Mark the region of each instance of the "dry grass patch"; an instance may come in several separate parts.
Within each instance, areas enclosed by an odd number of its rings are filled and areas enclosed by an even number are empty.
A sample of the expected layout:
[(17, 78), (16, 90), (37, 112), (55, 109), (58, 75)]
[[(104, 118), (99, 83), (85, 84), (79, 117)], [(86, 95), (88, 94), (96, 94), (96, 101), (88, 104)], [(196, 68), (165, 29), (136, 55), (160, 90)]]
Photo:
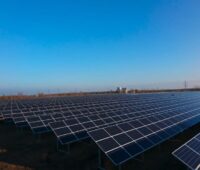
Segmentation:
[(31, 168), (18, 165), (6, 163), (4, 162), (0, 162), (0, 170), (33, 170)]

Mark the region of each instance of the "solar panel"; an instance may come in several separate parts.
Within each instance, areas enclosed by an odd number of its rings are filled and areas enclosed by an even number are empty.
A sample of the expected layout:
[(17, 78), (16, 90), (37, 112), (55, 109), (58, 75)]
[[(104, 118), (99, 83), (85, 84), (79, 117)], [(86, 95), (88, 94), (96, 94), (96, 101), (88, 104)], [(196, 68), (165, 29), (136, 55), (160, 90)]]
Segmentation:
[(172, 153), (176, 158), (182, 162), (188, 167), (193, 170), (200, 170), (200, 133), (198, 134), (190, 140), (176, 150)]
[[(88, 132), (89, 135), (95, 142), (99, 147), (110, 159), (115, 165), (121, 164), (143, 152), (164, 141), (186, 129), (199, 122), (200, 120), (200, 105), (199, 103), (195, 105), (188, 105), (182, 109), (179, 108), (180, 112), (172, 112), (163, 119), (158, 118), (158, 121), (152, 121), (151, 124), (140, 125), (140, 118), (132, 123), (128, 121), (129, 126), (133, 126), (133, 128), (129, 130), (125, 130), (121, 128), (119, 124), (115, 125), (111, 127), (102, 128)], [(113, 131), (108, 130), (111, 128)], [(137, 126), (134, 128), (134, 124)]]
[[(87, 133), (83, 133), (83, 131), (86, 131), (90, 129), (97, 128), (103, 126), (109, 125), (109, 123), (110, 123), (114, 123), (115, 121), (114, 120), (110, 118), (112, 120), (109, 122), (108, 119), (109, 120), (108, 118), (104, 118), (104, 119), (97, 116), (97, 119), (92, 120), (91, 118), (86, 117), (82, 117), (75, 119), (69, 119), (62, 122), (64, 122), (63, 126), (57, 127), (56, 128), (56, 129), (60, 128), (64, 128), (65, 127), (71, 129), (70, 133), (64, 135), (78, 135), (81, 131), (81, 133), (87, 135), (85, 136), (81, 135), (81, 137), (82, 138), (76, 138), (77, 140), (81, 140), (79, 139), (88, 137)], [(50, 126), (53, 131), (54, 131), (54, 126), (52, 125), (56, 124), (56, 122), (54, 123), (50, 123)], [(107, 120), (107, 124), (105, 121), (105, 120)], [(122, 121), (121, 117), (120, 120), (121, 121)], [(70, 142), (69, 140), (68, 142)], [(58, 137), (59, 139), (59, 136)]]
[(4, 110), (1, 112), (4, 120), (10, 121), (12, 119), (11, 112), (12, 114), (11, 110)]
[[(101, 125), (115, 123), (118, 121), (122, 121), (122, 120), (131, 118), (130, 116), (132, 115), (132, 117), (141, 116), (141, 114), (145, 114), (142, 112), (144, 112), (143, 108), (139, 108), (139, 106), (146, 106), (146, 109), (149, 109), (147, 114), (151, 114), (153, 108), (155, 113), (156, 109), (151, 107), (160, 107), (159, 106), (159, 102), (152, 103), (148, 103), (148, 101), (146, 101), (148, 104), (139, 103), (141, 104), (136, 107), (138, 107), (137, 112), (141, 111), (141, 113), (137, 115), (130, 114), (129, 114), (129, 118), (126, 114), (131, 113), (136, 110), (129, 101), (129, 102), (126, 103), (130, 105), (130, 107), (124, 107), (122, 104), (119, 108), (111, 109), (108, 107), (102, 106), (105, 110), (102, 112), (97, 111), (91, 112), (85, 112), (84, 114), (82, 109), (79, 114), (74, 114), (78, 112), (77, 111), (72, 113), (70, 116), (68, 114), (62, 113), (55, 113), (51, 114), (49, 120), (47, 121), (40, 119), (41, 115), (38, 115), (38, 117), (43, 123), (45, 127), (49, 127), (49, 123), (57, 121), (64, 120), (66, 121), (66, 126), (74, 126), (72, 132), (75, 132), (73, 131), (78, 129), (74, 127), (79, 127), (81, 126), (77, 124), (82, 124), (82, 126), (86, 129), (90, 128), (88, 129), (95, 128), (97, 125), (98, 127)], [(33, 123), (28, 121), (30, 120), (25, 118), (24, 118), (24, 120), (28, 122), (28, 124)], [(148, 105), (152, 106), (148, 108)], [(82, 134), (81, 137), (83, 137)], [(96, 106), (95, 109), (97, 108)]]
[[(68, 110), (76, 109), (81, 106), (87, 108), (88, 111), (91, 107), (91, 104), (95, 106), (96, 104), (100, 106), (103, 104), (109, 106), (110, 103), (111, 105), (112, 103), (114, 109), (115, 108), (117, 104), (119, 108), (121, 104), (122, 103), (127, 101), (136, 100), (133, 102), (137, 103), (137, 99), (138, 100), (142, 98), (151, 99), (153, 96), (154, 98), (158, 95), (134, 95), (134, 98), (133, 95), (96, 95), (98, 96), (72, 97), (63, 97), (39, 99), (26, 100), (20, 101), (22, 100), (17, 100), (6, 102), (7, 103), (3, 106), (1, 110), (3, 113), (4, 119), (11, 119), (12, 121), (12, 114), (21, 113), (23, 112), (25, 114), (29, 112), (38, 112), (43, 111), (50, 112), (57, 109), (59, 111), (63, 109), (65, 110), (70, 109)], [(116, 104), (114, 107), (113, 103), (114, 104)], [(100, 109), (102, 108), (98, 108), (98, 110)]]
[[(107, 110), (111, 110), (115, 111), (117, 109), (121, 109), (121, 106), (116, 106), (116, 102), (110, 101), (109, 102), (105, 104), (108, 105), (106, 107), (104, 103), (103, 107), (102, 105), (101, 107), (102, 103), (100, 105), (99, 103), (94, 105), (90, 103), (89, 105), (78, 105), (75, 107), (67, 107), (64, 105), (59, 105), (59, 108), (55, 109), (54, 107), (44, 108), (46, 109), (39, 107), (41, 108), (23, 109), (23, 112), (22, 109), (21, 110), (22, 112), (16, 112), (16, 110), (12, 111), (14, 113), (12, 113), (7, 114), (11, 117), (12, 116), (14, 123), (18, 126), (20, 126), (21, 125), (23, 120), (26, 121), (26, 119), (25, 117), (36, 115), (49, 114), (54, 114), (55, 116), (55, 112), (62, 113), (63, 113), (65, 117), (70, 116), (76, 116), (88, 114), (92, 114), (96, 111), (101, 112), (99, 111), (103, 112)], [(129, 102), (130, 105), (131, 100), (127, 101), (126, 101), (127, 99), (125, 100), (120, 100), (121, 104), (125, 103), (125, 102)], [(114, 106), (114, 108), (113, 109), (110, 107)], [(40, 110), (44, 110), (42, 111), (38, 111), (38, 109)], [(115, 106), (112, 104), (115, 103)], [(128, 108), (128, 104), (127, 106), (126, 108)], [(57, 114), (56, 114), (57, 116), (59, 115)], [(23, 117), (25, 119), (22, 119)], [(125, 108), (124, 106), (122, 107)], [(88, 108), (90, 109), (85, 109)], [(63, 112), (64, 110), (64, 114)], [(19, 119), (20, 117), (21, 119)]]
[(35, 134), (42, 133), (48, 131), (48, 127), (46, 127), (44, 123), (39, 117), (35, 116), (32, 116), (27, 118), (29, 126), (30, 126), (34, 134), (35, 132)]
[[(135, 119), (148, 116), (148, 118), (149, 119), (145, 118), (140, 119), (140, 121), (136, 121), (134, 120), (129, 123), (133, 125), (133, 127), (144, 124), (151, 123), (151, 121), (160, 120), (165, 117), (161, 116), (167, 114), (170, 110), (174, 110), (180, 108), (181, 104), (184, 107), (186, 103), (182, 102), (179, 106), (178, 104), (173, 102), (173, 105), (169, 105), (162, 108), (149, 110), (143, 111), (138, 115), (133, 112), (128, 113), (124, 113), (127, 117), (122, 118), (122, 117), (118, 120), (114, 120), (115, 117), (119, 116), (117, 115), (118, 116), (113, 115), (108, 117), (113, 119), (111, 122), (104, 122), (107, 117), (101, 118), (99, 116), (97, 120), (93, 120), (88, 117), (81, 117), (81, 119), (87, 119), (84, 121), (80, 121), (80, 119), (72, 119), (64, 120), (62, 126), (58, 127), (57, 127), (57, 125), (55, 130), (54, 123), (50, 123), (50, 127), (54, 133), (57, 128), (67, 128), (72, 130), (65, 134), (62, 134), (62, 136), (69, 136), (72, 141), (68, 140), (65, 140), (66, 144), (71, 143), (75, 141), (80, 140), (87, 138), (88, 138), (88, 136), (87, 132), (92, 130), (93, 129), (97, 129), (99, 128), (108, 126), (122, 122), (130, 121), (131, 119)], [(187, 102), (187, 106), (190, 103), (196, 103), (192, 100), (193, 101)], [(61, 136), (59, 136), (55, 133), (59, 141)], [(151, 115), (157, 115), (157, 117), (153, 116)], [(143, 133), (145, 133), (144, 130), (143, 128)], [(78, 128), (73, 128), (75, 127), (80, 127)], [(71, 138), (71, 136), (75, 137)], [(98, 122), (99, 124), (96, 123)]]

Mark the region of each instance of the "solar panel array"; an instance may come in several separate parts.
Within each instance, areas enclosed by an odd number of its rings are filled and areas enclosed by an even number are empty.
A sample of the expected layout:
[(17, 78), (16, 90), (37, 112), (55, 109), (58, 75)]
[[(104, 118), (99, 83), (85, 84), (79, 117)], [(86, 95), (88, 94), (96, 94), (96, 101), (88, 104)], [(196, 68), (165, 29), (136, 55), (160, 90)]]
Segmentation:
[(186, 129), (200, 122), (200, 92), (188, 92), (186, 93), (173, 93), (151, 94), (130, 95), (118, 94), (97, 95), (73, 97), (56, 97), (40, 99), (22, 100), (15, 100), (0, 102), (0, 120), (9, 121), (13, 122), (18, 127), (29, 127), (34, 134), (53, 132), (60, 144), (68, 144), (88, 138), (91, 138), (110, 159), (115, 165), (121, 164), (160, 143), (172, 137)]
[[(57, 137), (62, 144), (66, 144), (69, 143), (89, 137), (87, 132), (96, 129), (113, 125), (119, 123), (137, 119), (142, 117), (141, 121), (146, 124), (148, 121), (146, 117), (148, 116), (149, 117), (153, 115), (158, 115), (158, 117), (160, 117), (169, 111), (176, 108), (180, 107), (181, 105), (183, 106), (188, 103), (180, 102), (182, 103), (173, 103), (176, 102), (172, 100), (168, 106), (163, 106), (163, 104), (166, 104), (166, 100), (164, 103), (162, 102), (157, 101), (157, 103), (151, 103), (151, 107), (149, 110), (148, 108), (139, 110), (135, 111), (128, 112), (118, 112), (112, 113), (106, 116), (104, 113), (102, 117), (102, 114), (85, 117), (79, 117), (76, 119), (68, 119), (61, 121), (50, 123), (50, 127)], [(191, 102), (189, 103), (194, 102), (195, 101), (189, 101)]]
[(186, 143), (179, 148), (173, 152), (173, 155), (182, 162), (188, 167), (193, 170), (200, 170), (200, 133), (194, 137)]
[[(128, 102), (126, 98), (126, 101), (123, 100), (117, 101), (121, 103), (119, 104), (113, 102), (113, 101), (105, 103), (97, 104), (94, 105), (94, 103), (88, 105), (81, 106), (78, 110), (78, 106), (77, 105), (74, 111), (71, 107), (69, 111), (66, 111), (65, 107), (61, 109), (63, 110), (53, 110), (48, 110), (48, 113), (38, 112), (25, 113), (23, 114), (21, 113), (13, 114), (13, 119), (16, 125), (19, 126), (25, 126), (27, 123), (33, 131), (33, 132), (38, 133), (42, 133), (49, 130), (49, 123), (61, 120), (69, 119), (73, 119), (77, 117), (93, 115), (102, 113), (104, 115), (109, 112), (110, 114), (120, 110), (125, 110), (130, 109), (130, 104), (133, 105), (129, 102), (133, 102), (130, 98)], [(65, 109), (64, 113), (63, 109)]]
[[(58, 99), (57, 104), (56, 102), (39, 100), (39, 104), (34, 101), (29, 101), (25, 103), (12, 103), (12, 109), (3, 111), (3, 115), (6, 120), (13, 120), (16, 125), (20, 127), (21, 126), (30, 126), (34, 133), (41, 133), (49, 131), (49, 123), (65, 119), (71, 119), (80, 116), (84, 116), (97, 114), (101, 113), (106, 115), (106, 111), (113, 112), (124, 109), (125, 113), (134, 103), (142, 101), (140, 105), (144, 102), (148, 102), (144, 98), (152, 98), (152, 96), (138, 96), (134, 98), (129, 96), (117, 95), (114, 97), (110, 95), (106, 96), (96, 97), (88, 98), (76, 98), (76, 100), (71, 101), (73, 98), (69, 100), (69, 97), (66, 103), (66, 99)], [(85, 103), (84, 100), (89, 100), (90, 102)]]

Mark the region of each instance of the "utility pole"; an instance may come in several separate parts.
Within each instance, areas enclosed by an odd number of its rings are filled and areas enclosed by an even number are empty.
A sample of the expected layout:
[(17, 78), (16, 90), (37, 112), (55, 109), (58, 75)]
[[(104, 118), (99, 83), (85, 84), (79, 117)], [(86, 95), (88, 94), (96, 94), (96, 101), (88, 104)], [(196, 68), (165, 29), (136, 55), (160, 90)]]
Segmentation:
[(184, 81), (184, 87), (186, 90), (188, 85), (187, 82), (188, 81)]

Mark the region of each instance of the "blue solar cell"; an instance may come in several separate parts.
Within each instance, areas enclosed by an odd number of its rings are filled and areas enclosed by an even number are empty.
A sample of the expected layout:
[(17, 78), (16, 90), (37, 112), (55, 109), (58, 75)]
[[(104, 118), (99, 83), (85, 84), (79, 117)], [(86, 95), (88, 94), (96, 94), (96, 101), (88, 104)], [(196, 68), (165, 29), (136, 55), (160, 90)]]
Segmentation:
[(100, 118), (96, 115), (90, 115), (92, 116), (88, 116), (90, 120), (94, 120), (93, 121), (98, 119)]
[(197, 138), (200, 142), (200, 132), (196, 137), (196, 140)]
[(122, 132), (122, 130), (116, 126), (113, 126), (105, 128), (106, 132), (110, 134), (110, 135), (114, 135)]
[(94, 140), (97, 141), (101, 139), (103, 139), (109, 137), (109, 135), (104, 129), (100, 129), (100, 130), (90, 132), (91, 135)]
[(110, 137), (111, 138), (104, 139), (98, 142), (97, 143), (101, 149), (105, 152), (109, 151), (119, 146), (120, 145), (116, 142), (115, 141), (114, 139)]
[(144, 136), (138, 131), (136, 130), (132, 130), (128, 132), (127, 131), (128, 136), (129, 136), (134, 140), (136, 140)]
[(77, 140), (76, 136), (71, 134), (69, 135), (65, 135), (58, 138), (61, 143), (62, 144), (69, 143)]
[(188, 142), (187, 145), (188, 146), (192, 149), (198, 153), (199, 153), (199, 157), (200, 155), (200, 141), (198, 139), (194, 138), (194, 139)]
[(117, 142), (118, 143), (121, 145), (127, 144), (128, 143), (132, 141), (132, 139), (128, 136), (125, 134), (121, 134), (117, 135), (113, 137)]
[(151, 121), (146, 118), (142, 118), (141, 120), (140, 118), (140, 122), (145, 125), (152, 123)]
[(125, 150), (132, 156), (136, 156), (137, 155), (143, 151), (143, 148), (136, 143), (134, 142), (135, 143), (131, 143), (124, 146)]
[(128, 122), (135, 128), (137, 128), (142, 126), (144, 125), (140, 122), (136, 120)]
[(72, 132), (76, 132), (79, 131), (84, 130), (84, 127), (80, 124), (76, 124), (78, 125), (73, 125), (68, 128), (70, 128)]
[(75, 119), (69, 119), (67, 120), (68, 119), (64, 120), (65, 122), (68, 126), (80, 123)]
[(152, 133), (152, 131), (146, 127), (142, 127), (138, 129), (139, 132), (144, 135), (147, 135)]
[(78, 121), (82, 123), (90, 121), (88, 117), (81, 117), (76, 119), (80, 120)]
[(66, 126), (64, 125), (66, 124), (62, 121), (58, 122), (55, 122), (49, 125), (53, 126), (51, 127), (54, 129), (62, 127)]
[(97, 120), (92, 122), (94, 123), (94, 124), (98, 126), (103, 125), (106, 123), (102, 120)]
[(64, 134), (69, 134), (70, 133), (70, 129), (66, 127), (61, 127), (63, 128), (55, 129), (55, 131), (54, 131), (57, 136), (66, 135)]
[(106, 119), (102, 119), (107, 123), (112, 123), (113, 121), (113, 119), (109, 118), (104, 118)]
[(157, 134), (153, 134), (147, 137), (151, 142), (153, 142), (154, 145), (159, 143), (162, 142), (162, 138), (160, 138)]
[(126, 123), (121, 123), (123, 124), (119, 124), (118, 127), (123, 130), (126, 131), (133, 129), (133, 128), (130, 124)]
[(95, 127), (95, 124), (92, 122), (89, 122), (81, 124), (87, 129), (90, 128)]
[(163, 130), (159, 132), (156, 134), (164, 140), (168, 139), (170, 135), (164, 131)]
[(79, 139), (84, 139), (89, 137), (87, 132), (86, 131), (83, 131), (76, 133), (76, 137)]
[(160, 130), (160, 128), (154, 124), (151, 124), (147, 126), (152, 132), (156, 132), (156, 131)]
[(152, 147), (154, 145), (152, 141), (151, 141), (147, 138), (141, 138), (143, 139), (139, 139), (136, 143), (141, 146), (144, 150), (148, 150), (147, 149)]
[(126, 160), (130, 158), (130, 155), (124, 150), (120, 148), (121, 149), (117, 149), (112, 151), (108, 153), (108, 157), (110, 157), (110, 158), (113, 162), (113, 163), (117, 165), (122, 163)]
[(170, 128), (165, 129), (165, 132), (171, 136), (173, 136), (177, 134), (177, 131), (174, 131), (176, 130), (172, 127)]
[(163, 129), (167, 127), (169, 125), (162, 123), (164, 122), (157, 122), (156, 125), (157, 126), (161, 129)]

